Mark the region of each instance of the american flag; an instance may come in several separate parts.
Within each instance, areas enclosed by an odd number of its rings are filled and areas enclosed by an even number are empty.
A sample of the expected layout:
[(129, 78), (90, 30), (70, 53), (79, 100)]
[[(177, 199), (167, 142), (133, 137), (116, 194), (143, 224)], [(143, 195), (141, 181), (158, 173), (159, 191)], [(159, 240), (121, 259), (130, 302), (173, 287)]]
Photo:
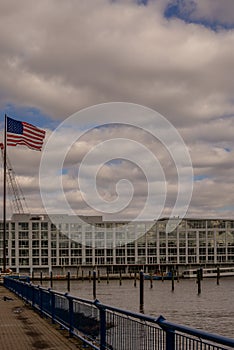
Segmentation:
[(7, 117), (7, 145), (10, 146), (24, 145), (34, 150), (41, 150), (42, 148), (43, 142), (45, 135), (45, 131), (38, 128), (29, 123), (20, 121)]

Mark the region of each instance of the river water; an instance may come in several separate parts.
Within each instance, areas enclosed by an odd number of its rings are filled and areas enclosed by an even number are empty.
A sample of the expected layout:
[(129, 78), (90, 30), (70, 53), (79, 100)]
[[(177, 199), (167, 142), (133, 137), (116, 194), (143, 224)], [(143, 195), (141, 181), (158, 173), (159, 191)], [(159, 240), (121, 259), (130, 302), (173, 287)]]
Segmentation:
[[(203, 279), (201, 294), (198, 295), (196, 281), (192, 279), (186, 280), (175, 281), (175, 288), (172, 293), (171, 281), (153, 281), (153, 288), (150, 288), (150, 281), (144, 281), (144, 314), (158, 317), (157, 316), (162, 315), (169, 321), (229, 337), (234, 338), (234, 277), (222, 278), (218, 286), (215, 279)], [(133, 280), (123, 280), (121, 287), (118, 280), (111, 280), (107, 285), (107, 281), (103, 280), (96, 284), (97, 288), (97, 298), (100, 302), (132, 311), (139, 312), (139, 282), (138, 280), (135, 288)], [(93, 289), (92, 282), (86, 281), (71, 281), (70, 294), (78, 297), (93, 300)], [(53, 281), (53, 289), (59, 291), (66, 292), (67, 288), (67, 281)], [(50, 282), (43, 282), (43, 287), (49, 287)]]

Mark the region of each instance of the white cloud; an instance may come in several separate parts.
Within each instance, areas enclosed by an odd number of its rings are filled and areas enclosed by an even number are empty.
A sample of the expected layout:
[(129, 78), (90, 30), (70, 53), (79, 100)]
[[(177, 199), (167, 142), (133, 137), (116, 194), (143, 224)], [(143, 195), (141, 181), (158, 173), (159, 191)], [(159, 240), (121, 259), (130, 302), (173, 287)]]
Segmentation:
[[(57, 1), (42, 1), (35, 3), (27, 0), (0, 3), (0, 107), (10, 102), (19, 106), (33, 106), (59, 120), (65, 119), (68, 115), (84, 107), (103, 102), (118, 101), (132, 102), (148, 106), (160, 112), (178, 128), (190, 150), (196, 176), (202, 175), (206, 178), (196, 183), (190, 212), (198, 214), (224, 206), (234, 200), (226, 184), (232, 185), (233, 153), (233, 121), (234, 109), (233, 102), (234, 81), (232, 77), (234, 57), (234, 30), (215, 32), (198, 24), (189, 24), (175, 18), (168, 20), (161, 15), (169, 1), (149, 1), (148, 6), (137, 6), (134, 1), (126, 1), (110, 2), (106, 0), (61, 1), (57, 7)], [(62, 176), (69, 200), (80, 210), (87, 211), (80, 195), (75, 191), (77, 166), (88, 151), (99, 142), (119, 135), (115, 128), (107, 128), (93, 131), (72, 147), (65, 161), (65, 165), (70, 171)], [(134, 209), (145, 199), (146, 187), (143, 173), (135, 166), (125, 161), (112, 167), (105, 165), (100, 172), (98, 181), (100, 192), (107, 198), (112, 199), (115, 195), (115, 182), (121, 178), (130, 178), (135, 186), (135, 196)], [(33, 195), (38, 191), (38, 173), (40, 154), (22, 148), (9, 151), (16, 172), (20, 177), (22, 187), (27, 194), (31, 193), (30, 207), (36, 210), (40, 208), (40, 198)], [(168, 193), (165, 212), (168, 213), (176, 195), (176, 169), (166, 149), (147, 135), (126, 128), (121, 132), (122, 137), (131, 137), (155, 152), (166, 174)], [(223, 1), (221, 9), (219, 1), (197, 1), (197, 6), (190, 15), (195, 19), (219, 20), (233, 23), (233, 1)], [(53, 191), (54, 181), (50, 179), (47, 189)], [(58, 154), (56, 147), (53, 151), (55, 161)], [(61, 139), (57, 147), (64, 147)], [(128, 149), (130, 156), (133, 149)], [(48, 166), (48, 177), (51, 172)], [(201, 197), (198, 191), (203, 191)], [(59, 209), (61, 203), (56, 203)]]

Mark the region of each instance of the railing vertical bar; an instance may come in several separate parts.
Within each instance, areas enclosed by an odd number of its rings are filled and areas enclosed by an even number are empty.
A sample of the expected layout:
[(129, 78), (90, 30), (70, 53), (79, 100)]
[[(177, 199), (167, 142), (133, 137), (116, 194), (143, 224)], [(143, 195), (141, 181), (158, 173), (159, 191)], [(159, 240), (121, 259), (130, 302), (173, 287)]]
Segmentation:
[(43, 293), (41, 287), (39, 287), (39, 306), (41, 317), (43, 314)]
[(73, 298), (70, 296), (68, 296), (69, 308), (69, 333), (70, 337), (72, 337), (74, 329), (74, 319), (73, 304)]
[(52, 290), (50, 290), (51, 306), (51, 316), (52, 322), (54, 325), (55, 321), (55, 295)]
[(100, 314), (100, 350), (105, 350), (106, 348), (106, 310), (104, 308), (100, 308), (99, 310)]

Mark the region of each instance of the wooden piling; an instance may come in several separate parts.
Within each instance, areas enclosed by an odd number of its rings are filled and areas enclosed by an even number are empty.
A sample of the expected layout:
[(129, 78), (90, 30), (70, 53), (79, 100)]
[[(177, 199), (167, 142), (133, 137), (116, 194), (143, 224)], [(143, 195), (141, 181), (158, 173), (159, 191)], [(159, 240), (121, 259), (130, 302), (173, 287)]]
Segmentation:
[(53, 286), (53, 273), (54, 272), (50, 271), (50, 288), (54, 287)]
[(109, 271), (107, 271), (107, 284), (109, 284)]
[(172, 268), (172, 291), (174, 291), (174, 271)]
[(122, 283), (122, 271), (120, 269), (119, 280), (119, 284), (121, 287)]
[(219, 285), (220, 275), (220, 269), (221, 268), (217, 267), (217, 285)]
[(140, 312), (143, 313), (144, 313), (144, 273), (141, 269), (140, 274)]
[(136, 285), (137, 275), (135, 271), (134, 276), (134, 287), (136, 287)]
[(98, 283), (100, 283), (100, 270), (98, 270)]
[(43, 274), (42, 276), (42, 271), (40, 271), (40, 283), (42, 286)]
[(161, 275), (161, 279), (163, 283), (164, 281), (164, 275), (162, 270)]
[(70, 292), (70, 271), (68, 271), (67, 276), (67, 291)]
[(198, 269), (197, 272), (197, 280), (198, 290), (198, 294), (201, 294), (201, 269)]
[(152, 290), (153, 286), (153, 280), (152, 271), (150, 274), (150, 287)]
[(93, 298), (95, 301), (96, 297), (96, 272), (97, 271), (93, 270)]

